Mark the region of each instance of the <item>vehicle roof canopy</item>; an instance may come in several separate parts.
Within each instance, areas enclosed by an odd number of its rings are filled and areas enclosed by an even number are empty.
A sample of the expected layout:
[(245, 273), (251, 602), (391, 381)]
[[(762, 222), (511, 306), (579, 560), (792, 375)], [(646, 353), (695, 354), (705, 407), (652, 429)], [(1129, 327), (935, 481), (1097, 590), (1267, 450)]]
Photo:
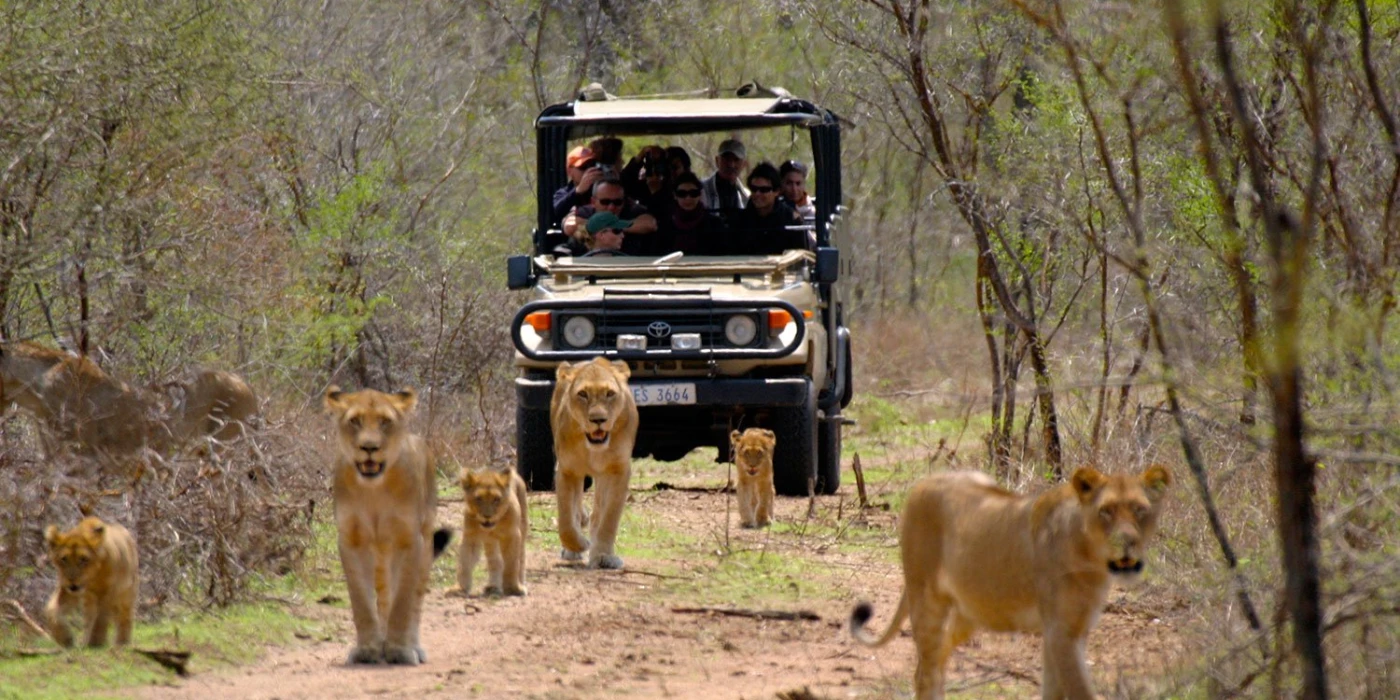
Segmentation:
[(836, 116), (807, 101), (790, 97), (745, 97), (741, 98), (689, 99), (613, 99), (594, 101), (578, 101), (554, 105), (545, 109), (536, 120), (536, 128), (563, 127), (569, 140), (606, 135), (681, 134), (781, 126), (813, 127), (836, 122)]

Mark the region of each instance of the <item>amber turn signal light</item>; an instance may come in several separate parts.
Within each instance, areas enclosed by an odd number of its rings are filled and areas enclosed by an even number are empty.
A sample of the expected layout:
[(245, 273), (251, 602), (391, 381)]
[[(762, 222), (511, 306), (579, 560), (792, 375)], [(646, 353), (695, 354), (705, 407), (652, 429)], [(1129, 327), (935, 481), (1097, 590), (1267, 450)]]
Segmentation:
[(552, 313), (548, 311), (537, 311), (526, 314), (525, 323), (532, 327), (536, 333), (543, 333), (550, 330), (552, 321)]

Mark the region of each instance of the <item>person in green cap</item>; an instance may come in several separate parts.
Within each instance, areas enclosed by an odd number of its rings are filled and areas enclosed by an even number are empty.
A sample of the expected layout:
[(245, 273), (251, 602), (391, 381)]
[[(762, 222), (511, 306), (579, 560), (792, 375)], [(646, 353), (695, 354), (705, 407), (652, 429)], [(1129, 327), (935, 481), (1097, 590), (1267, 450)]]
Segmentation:
[(621, 250), (625, 236), (625, 230), (631, 226), (633, 222), (622, 218), (611, 212), (604, 211), (592, 215), (586, 222), (586, 229), (589, 235), (586, 241), (587, 253), (595, 255), (602, 255)]

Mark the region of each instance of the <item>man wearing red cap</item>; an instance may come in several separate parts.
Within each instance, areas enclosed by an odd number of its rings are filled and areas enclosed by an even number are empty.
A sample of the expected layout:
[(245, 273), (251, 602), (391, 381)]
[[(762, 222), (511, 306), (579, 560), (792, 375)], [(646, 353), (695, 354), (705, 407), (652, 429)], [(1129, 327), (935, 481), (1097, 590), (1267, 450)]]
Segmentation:
[(593, 151), (586, 146), (578, 146), (569, 152), (566, 163), (566, 171), (570, 181), (553, 194), (552, 222), (557, 225), (576, 207), (590, 204), (593, 185), (604, 177), (604, 172), (597, 165)]

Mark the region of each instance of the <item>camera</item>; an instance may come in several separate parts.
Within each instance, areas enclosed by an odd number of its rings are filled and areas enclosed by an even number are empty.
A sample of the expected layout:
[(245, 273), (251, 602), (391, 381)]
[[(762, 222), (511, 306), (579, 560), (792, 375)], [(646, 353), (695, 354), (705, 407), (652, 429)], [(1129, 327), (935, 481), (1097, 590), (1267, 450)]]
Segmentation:
[(617, 174), (614, 166), (610, 164), (598, 164), (596, 167), (600, 170), (604, 177), (609, 178), (616, 177)]

